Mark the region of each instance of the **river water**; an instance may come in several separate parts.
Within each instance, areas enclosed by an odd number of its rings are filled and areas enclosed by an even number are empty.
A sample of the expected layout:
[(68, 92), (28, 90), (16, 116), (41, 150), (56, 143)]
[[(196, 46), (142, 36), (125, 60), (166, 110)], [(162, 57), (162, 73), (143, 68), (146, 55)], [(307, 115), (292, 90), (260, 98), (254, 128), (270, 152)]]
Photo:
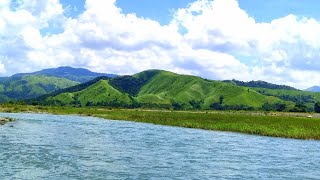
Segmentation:
[(0, 179), (320, 179), (320, 142), (255, 136), (232, 133), (198, 130), (121, 121), (111, 121), (90, 117), (68, 116), (61, 116), (42, 114), (10, 114), (2, 113), (0, 116), (17, 118), (18, 120), (0, 127)]

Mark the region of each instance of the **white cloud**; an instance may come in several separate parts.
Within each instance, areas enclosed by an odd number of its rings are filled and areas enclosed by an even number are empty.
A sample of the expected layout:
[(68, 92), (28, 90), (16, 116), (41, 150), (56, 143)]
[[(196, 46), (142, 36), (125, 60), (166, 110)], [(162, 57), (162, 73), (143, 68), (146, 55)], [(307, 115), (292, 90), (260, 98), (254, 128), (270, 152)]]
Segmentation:
[(247, 15), (244, 11), (239, 8), (237, 0), (216, 0), (214, 1), (200, 0), (190, 5), (188, 8), (178, 10), (175, 17), (174, 22), (185, 28), (187, 31), (185, 38), (195, 49), (209, 49), (214, 51), (229, 52), (227, 51), (240, 50), (250, 48), (251, 44), (254, 39), (253, 35), (254, 31), (255, 21)]
[[(255, 67), (254, 61), (248, 64), (248, 71), (252, 79), (260, 78), (266, 80), (270, 80), (275, 83), (275, 79), (279, 79), (278, 83), (288, 83), (287, 79), (291, 78), (291, 83), (300, 88), (304, 88), (318, 82), (316, 76), (313, 76), (312, 80), (305, 80), (301, 78), (294, 78), (291, 72), (301, 75), (306, 71), (314, 74), (315, 70), (320, 69), (320, 63), (318, 60), (320, 56), (320, 23), (313, 19), (300, 18), (293, 15), (289, 15), (285, 17), (273, 20), (271, 23), (258, 23), (244, 11), (239, 6), (237, 0), (217, 0), (213, 1), (207, 0), (199, 0), (186, 8), (178, 10), (173, 23), (177, 24), (186, 31), (184, 38), (195, 49), (204, 49), (216, 52), (222, 52), (236, 57), (241, 56), (246, 56), (259, 61), (259, 67)], [(258, 69), (265, 69), (270, 71), (255, 71)], [(246, 79), (241, 73), (240, 79)], [(235, 72), (234, 77), (239, 78)], [(284, 76), (289, 73), (291, 77)]]
[[(303, 18), (292, 15), (276, 19), (269, 23), (258, 23), (243, 10), (239, 6), (237, 0), (199, 0), (177, 11), (171, 23), (167, 25), (161, 25), (156, 21), (139, 17), (134, 14), (124, 14), (121, 9), (116, 6), (115, 0), (86, 0), (85, 11), (76, 18), (68, 18), (64, 16), (64, 9), (58, 0), (44, 0), (40, 2), (36, 0), (20, 0), (14, 9), (10, 9), (10, 0), (0, 0), (0, 56), (0, 71), (3, 75), (65, 65), (89, 68), (96, 71), (123, 74), (129, 74), (148, 69), (164, 69), (181, 73), (199, 75), (207, 78), (216, 79), (265, 80), (277, 83), (283, 83), (301, 88), (320, 83), (317, 78), (320, 74), (316, 71), (320, 68), (320, 23), (313, 19)], [(58, 34), (43, 33), (44, 29), (54, 28), (50, 26), (59, 26), (63, 31)], [(245, 57), (245, 61), (240, 57)]]

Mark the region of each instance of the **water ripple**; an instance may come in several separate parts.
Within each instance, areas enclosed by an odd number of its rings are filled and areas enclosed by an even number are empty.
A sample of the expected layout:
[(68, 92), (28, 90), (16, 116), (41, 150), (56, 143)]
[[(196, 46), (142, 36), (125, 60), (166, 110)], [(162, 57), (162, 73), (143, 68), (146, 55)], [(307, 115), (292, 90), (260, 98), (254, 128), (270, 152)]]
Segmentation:
[(91, 117), (67, 116), (58, 116), (42, 114), (0, 114), (2, 116), (17, 118), (18, 120), (0, 127), (0, 175), (1, 179), (320, 179), (320, 172), (319, 168), (320, 160), (320, 141), (308, 141), (263, 137), (231, 133), (207, 131), (120, 121), (109, 121)]

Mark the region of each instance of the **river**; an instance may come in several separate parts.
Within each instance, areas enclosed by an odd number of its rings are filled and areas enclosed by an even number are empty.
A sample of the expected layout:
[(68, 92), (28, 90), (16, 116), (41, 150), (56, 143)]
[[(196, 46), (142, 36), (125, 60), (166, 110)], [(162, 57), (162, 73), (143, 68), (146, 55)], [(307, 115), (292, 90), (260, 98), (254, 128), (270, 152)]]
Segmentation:
[(220, 132), (181, 128), (131, 122), (106, 120), (90, 117), (49, 115), (45, 114), (11, 114), (1, 113), (0, 116), (16, 118), (17, 120), (0, 127), (0, 179), (320, 179), (320, 141), (310, 141), (254, 136), (235, 133)]

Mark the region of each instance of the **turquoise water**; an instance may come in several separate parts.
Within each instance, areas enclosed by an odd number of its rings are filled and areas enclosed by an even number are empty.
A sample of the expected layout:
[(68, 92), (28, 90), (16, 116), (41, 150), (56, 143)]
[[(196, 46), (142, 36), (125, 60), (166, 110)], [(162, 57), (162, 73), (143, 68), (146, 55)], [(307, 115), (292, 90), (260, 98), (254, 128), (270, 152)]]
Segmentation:
[(0, 116), (13, 117), (19, 120), (0, 127), (0, 179), (320, 179), (320, 142), (253, 136), (234, 133), (217, 132), (192, 129), (188, 129), (130, 122), (101, 120), (97, 118), (73, 116), (60, 116), (41, 114), (0, 114)]

